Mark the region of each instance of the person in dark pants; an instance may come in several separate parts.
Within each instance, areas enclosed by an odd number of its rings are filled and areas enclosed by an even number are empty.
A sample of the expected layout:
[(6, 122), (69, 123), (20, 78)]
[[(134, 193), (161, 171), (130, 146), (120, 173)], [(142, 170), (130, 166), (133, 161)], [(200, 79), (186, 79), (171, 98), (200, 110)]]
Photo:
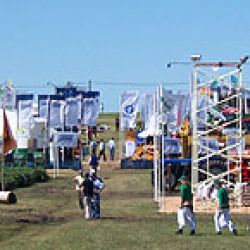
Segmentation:
[(115, 124), (116, 132), (120, 131), (119, 130), (119, 117), (116, 117), (115, 120)]
[(100, 219), (100, 212), (101, 214), (100, 205), (101, 199), (100, 194), (104, 188), (105, 186), (103, 180), (99, 177), (97, 176), (95, 171), (92, 171), (92, 178), (94, 187), (94, 191), (92, 203), (92, 218), (96, 219)]
[(91, 178), (89, 173), (86, 173), (84, 180), (81, 185), (83, 187), (84, 203), (85, 209), (84, 218), (88, 220), (92, 218), (92, 203), (94, 192), (94, 187), (92, 178)]
[(93, 130), (92, 128), (93, 132), (93, 135), (96, 139), (97, 135), (97, 126), (93, 126)]
[(96, 151), (97, 145), (96, 141), (92, 140), (91, 139), (89, 146), (90, 144), (90, 150), (91, 154), (96, 154)]
[(114, 161), (115, 151), (115, 143), (114, 138), (111, 138), (108, 143), (108, 146), (110, 154), (110, 160), (113, 161)]
[(100, 160), (102, 156), (103, 158), (103, 160), (106, 161), (106, 154), (105, 150), (106, 152), (106, 147), (105, 143), (103, 139), (100, 140), (100, 146), (99, 144), (100, 149), (99, 154), (99, 158)]
[(89, 165), (90, 165), (90, 169), (94, 169), (96, 173), (98, 167), (99, 161), (99, 160), (95, 152), (90, 156)]

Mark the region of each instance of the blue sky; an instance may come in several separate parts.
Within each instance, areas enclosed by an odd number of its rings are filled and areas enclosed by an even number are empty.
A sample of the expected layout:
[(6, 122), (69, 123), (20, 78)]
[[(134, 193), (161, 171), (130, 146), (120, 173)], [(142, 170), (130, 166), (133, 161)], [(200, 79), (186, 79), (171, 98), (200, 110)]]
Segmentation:
[[(183, 66), (175, 67), (169, 70), (164, 67), (167, 62), (173, 60), (189, 60), (190, 54), (197, 53), (203, 54), (203, 60), (236, 60), (243, 55), (250, 54), (250, 0), (215, 0), (205, 1), (191, 0), (187, 1), (149, 0), (93, 0), (89, 1), (81, 0), (0, 0), (0, 82), (11, 79), (17, 87), (24, 86), (41, 86), (45, 86), (46, 82), (51, 81), (57, 84), (61, 84), (68, 80), (79, 82), (84, 82), (89, 79), (96, 81), (121, 82), (131, 82), (131, 85), (106, 86), (102, 85), (94, 85), (94, 88), (101, 91), (106, 111), (113, 111), (118, 109), (119, 94), (124, 90), (129, 89), (144, 91), (152, 91), (158, 82), (166, 82), (168, 87), (176, 88), (172, 82), (186, 82), (191, 68)], [(155, 84), (147, 87), (142, 87), (135, 85), (142, 82)], [(249, 73), (250, 67), (245, 67), (245, 78), (250, 79)], [(188, 88), (184, 85), (177, 88)]]

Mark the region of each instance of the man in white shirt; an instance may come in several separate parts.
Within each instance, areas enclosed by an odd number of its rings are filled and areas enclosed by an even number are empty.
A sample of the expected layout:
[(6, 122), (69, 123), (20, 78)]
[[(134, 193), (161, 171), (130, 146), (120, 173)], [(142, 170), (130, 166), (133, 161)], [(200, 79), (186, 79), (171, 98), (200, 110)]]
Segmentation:
[(105, 143), (103, 139), (101, 139), (100, 142), (99, 146), (100, 148), (99, 154), (99, 158), (100, 160), (102, 156), (103, 158), (103, 160), (106, 161), (105, 145)]
[(114, 138), (111, 138), (108, 143), (108, 146), (110, 154), (110, 160), (113, 161), (114, 160), (115, 150), (115, 143)]
[(84, 179), (83, 175), (83, 171), (81, 170), (79, 170), (79, 172), (73, 179), (74, 184), (75, 182), (76, 188), (75, 186), (77, 197), (77, 201), (78, 199), (80, 209), (82, 210), (84, 208), (83, 201), (83, 197), (82, 190), (81, 186)]
[(91, 149), (90, 153), (92, 154), (96, 154), (96, 149), (97, 145), (95, 141), (93, 140), (91, 140), (90, 145), (90, 151)]

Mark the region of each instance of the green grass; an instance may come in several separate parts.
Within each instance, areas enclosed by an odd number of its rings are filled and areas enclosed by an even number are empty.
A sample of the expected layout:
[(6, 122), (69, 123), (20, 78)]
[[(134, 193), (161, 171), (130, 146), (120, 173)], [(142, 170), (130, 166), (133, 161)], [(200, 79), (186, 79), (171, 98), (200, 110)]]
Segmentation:
[(119, 117), (119, 113), (117, 112), (113, 112), (111, 113), (100, 113), (99, 115), (99, 119), (116, 119), (114, 118)]
[(52, 179), (46, 183), (41, 183), (16, 191), (19, 201), (15, 206), (0, 205), (0, 249), (249, 249), (249, 235), (246, 231), (247, 221), (250, 215), (233, 216), (239, 230), (239, 237), (234, 237), (228, 231), (219, 236), (215, 235), (212, 217), (208, 215), (201, 215), (197, 216), (198, 221), (197, 236), (188, 236), (188, 228), (183, 236), (175, 236), (176, 224), (176, 214), (166, 215), (156, 213), (158, 207), (152, 202), (150, 182), (150, 175), (149, 171), (131, 170), (123, 171), (117, 170), (112, 172), (108, 171), (101, 173), (107, 186), (102, 196), (102, 219), (97, 221), (85, 221), (77, 205), (74, 187), (72, 182), (73, 172), (68, 172), (56, 180)]

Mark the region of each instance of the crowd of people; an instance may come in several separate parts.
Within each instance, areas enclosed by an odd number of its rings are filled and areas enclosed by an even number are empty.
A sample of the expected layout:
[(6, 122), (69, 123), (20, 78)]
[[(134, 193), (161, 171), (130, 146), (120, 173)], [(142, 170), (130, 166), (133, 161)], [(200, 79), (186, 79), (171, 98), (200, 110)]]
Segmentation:
[[(114, 138), (111, 138), (107, 144), (107, 146), (102, 138), (99, 142), (99, 152), (97, 153), (98, 144), (93, 139), (90, 143), (91, 154), (89, 160), (89, 171), (84, 172), (81, 168), (73, 180), (76, 185), (76, 191), (79, 207), (83, 212), (85, 219), (100, 219), (101, 215), (101, 193), (105, 187), (103, 180), (97, 174), (99, 162), (100, 160), (107, 161), (106, 152), (106, 145), (109, 150), (110, 161), (113, 161), (115, 154), (115, 143)], [(184, 227), (186, 223), (190, 226), (190, 234), (192, 235), (196, 234), (196, 218), (193, 209), (193, 197), (190, 182), (188, 177), (184, 175), (180, 179), (180, 190), (181, 202), (177, 212), (177, 217), (178, 229), (176, 234), (183, 234)], [(230, 217), (230, 212), (228, 190), (223, 186), (223, 182), (219, 180), (215, 180), (213, 184), (214, 190), (214, 200), (216, 200), (216, 208), (214, 218), (215, 230), (217, 234), (221, 234), (223, 228), (227, 227), (234, 235), (237, 235), (237, 230)], [(153, 154), (149, 143), (149, 147), (145, 148), (149, 155)], [(140, 148), (138, 147), (137, 153), (139, 153), (139, 149), (143, 149), (144, 145), (140, 145)]]
[(98, 160), (100, 160), (107, 161), (106, 150), (107, 147), (109, 151), (109, 157), (111, 161), (114, 161), (115, 157), (115, 148), (116, 146), (114, 138), (112, 138), (108, 141), (107, 145), (103, 139), (100, 139), (99, 144), (99, 153), (97, 153), (98, 146), (98, 142), (94, 140), (91, 140), (89, 146), (90, 144), (90, 148), (91, 156), (93, 155), (97, 157), (98, 155)]

